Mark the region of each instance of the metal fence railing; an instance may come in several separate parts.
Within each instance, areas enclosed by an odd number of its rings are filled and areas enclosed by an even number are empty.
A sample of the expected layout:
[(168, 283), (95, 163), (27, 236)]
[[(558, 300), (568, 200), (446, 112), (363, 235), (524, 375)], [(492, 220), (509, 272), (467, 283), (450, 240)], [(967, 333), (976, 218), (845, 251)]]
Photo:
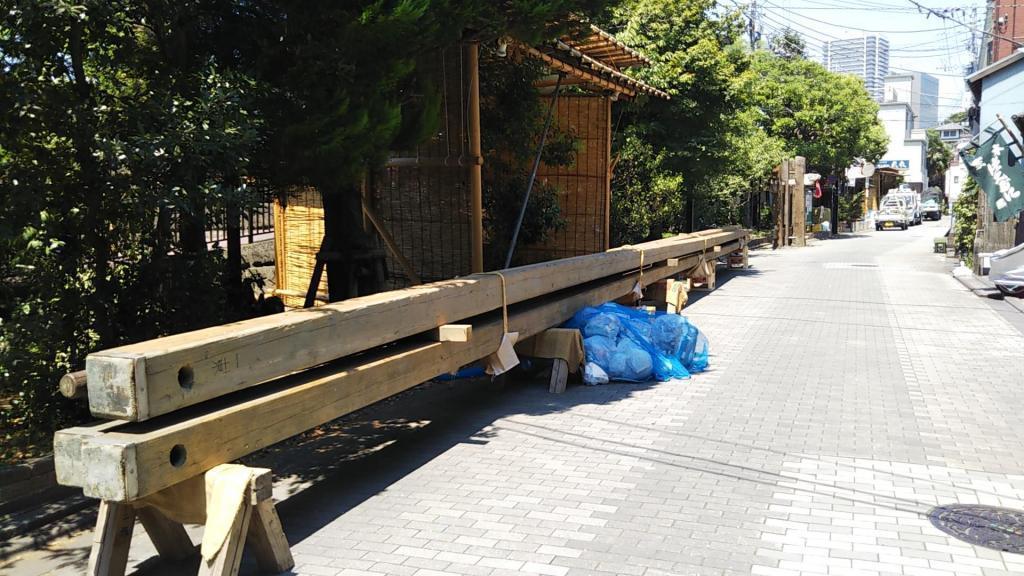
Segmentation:
[[(261, 236), (272, 234), (274, 230), (273, 209), (273, 202), (268, 202), (242, 209), (240, 228), (240, 234), (243, 242), (254, 243)], [(216, 222), (211, 222), (208, 226), (206, 234), (208, 244), (214, 244), (226, 241), (228, 236), (228, 230), (223, 218), (218, 218)]]

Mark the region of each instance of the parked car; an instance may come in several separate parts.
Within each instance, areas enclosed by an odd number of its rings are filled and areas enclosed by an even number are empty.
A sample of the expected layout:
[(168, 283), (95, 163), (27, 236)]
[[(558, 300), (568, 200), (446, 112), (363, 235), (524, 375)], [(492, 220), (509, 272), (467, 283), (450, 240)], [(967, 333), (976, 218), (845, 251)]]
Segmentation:
[(1015, 247), (993, 253), (990, 258), (989, 278), (1003, 294), (1020, 297), (1024, 297), (1024, 243)]
[(912, 212), (908, 212), (906, 204), (902, 199), (886, 197), (879, 209), (875, 222), (876, 231), (898, 228), (903, 230), (907, 230), (912, 221)]
[(921, 212), (922, 218), (932, 220), (940, 220), (942, 217), (942, 209), (937, 199), (933, 198), (929, 198), (922, 203), (921, 208)]

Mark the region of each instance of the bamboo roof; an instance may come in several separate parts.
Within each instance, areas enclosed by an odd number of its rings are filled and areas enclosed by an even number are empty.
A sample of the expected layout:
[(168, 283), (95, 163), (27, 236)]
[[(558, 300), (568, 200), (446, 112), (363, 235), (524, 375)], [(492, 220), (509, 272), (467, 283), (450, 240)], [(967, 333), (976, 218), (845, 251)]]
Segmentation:
[(649, 66), (650, 60), (609, 33), (589, 23), (579, 30), (559, 39), (533, 46), (519, 44), (518, 48), (527, 55), (542, 61), (555, 71), (569, 77), (569, 82), (603, 90), (609, 90), (627, 97), (633, 97), (641, 93), (665, 99), (671, 98), (668, 94), (624, 72), (625, 68)]

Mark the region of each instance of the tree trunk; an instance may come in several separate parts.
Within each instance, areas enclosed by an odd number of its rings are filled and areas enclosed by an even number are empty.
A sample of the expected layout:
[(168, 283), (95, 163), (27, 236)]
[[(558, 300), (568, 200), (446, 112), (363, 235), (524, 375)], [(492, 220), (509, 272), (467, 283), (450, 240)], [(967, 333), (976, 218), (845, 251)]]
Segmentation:
[(179, 231), (179, 246), (183, 255), (190, 259), (205, 255), (207, 251), (205, 216), (206, 210), (204, 195), (200, 192), (192, 194), (188, 201), (189, 203), (188, 210), (178, 210)]
[(373, 268), (380, 263), (364, 256), (379, 247), (374, 238), (366, 233), (363, 227), (360, 187), (356, 184), (345, 184), (331, 187), (321, 186), (324, 215), (325, 235), (328, 239), (327, 250), (331, 256), (326, 265), (329, 298), (331, 302), (378, 292), (383, 288), (381, 279)]
[(86, 213), (84, 220), (86, 243), (92, 251), (92, 270), (93, 274), (95, 326), (101, 347), (113, 345), (115, 336), (111, 310), (113, 295), (109, 275), (110, 253), (108, 224), (103, 212), (104, 192), (101, 173), (93, 154), (93, 135), (97, 133), (93, 111), (93, 95), (85, 74), (83, 45), (84, 23), (77, 19), (71, 23), (69, 45), (75, 89), (79, 100), (76, 111), (77, 121), (72, 133), (76, 158), (80, 171), (79, 175), (80, 193), (85, 199)]

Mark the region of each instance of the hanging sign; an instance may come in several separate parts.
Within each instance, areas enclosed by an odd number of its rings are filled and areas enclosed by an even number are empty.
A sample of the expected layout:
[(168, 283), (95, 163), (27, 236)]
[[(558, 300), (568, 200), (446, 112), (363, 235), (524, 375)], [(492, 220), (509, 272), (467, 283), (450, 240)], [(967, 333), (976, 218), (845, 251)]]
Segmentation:
[[(1014, 216), (1024, 208), (1024, 163), (1024, 158), (1018, 157), (1010, 151), (1010, 147), (1002, 140), (1006, 128), (1001, 128), (992, 133), (990, 138), (969, 153), (966, 149), (960, 152), (969, 172), (987, 196), (997, 222), (1003, 222)], [(1016, 158), (1011, 163), (1011, 155)]]

